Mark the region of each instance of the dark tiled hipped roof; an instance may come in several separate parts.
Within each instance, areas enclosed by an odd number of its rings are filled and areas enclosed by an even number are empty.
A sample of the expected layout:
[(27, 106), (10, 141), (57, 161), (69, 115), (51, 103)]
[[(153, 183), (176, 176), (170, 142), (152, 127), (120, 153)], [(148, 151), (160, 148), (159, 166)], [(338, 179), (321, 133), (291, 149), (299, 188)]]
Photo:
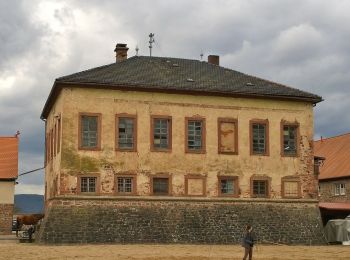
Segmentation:
[[(179, 91), (184, 92), (205, 94), (228, 95), (291, 99), (294, 100), (302, 100), (314, 103), (322, 101), (321, 97), (310, 93), (262, 79), (245, 74), (213, 64), (196, 60), (174, 58), (158, 57), (135, 56), (123, 61), (95, 68), (58, 78), (55, 83), (90, 84), (108, 86), (117, 86), (121, 89), (128, 89), (147, 90), (167, 92)], [(48, 101), (43, 111), (42, 118), (47, 113), (46, 109)]]

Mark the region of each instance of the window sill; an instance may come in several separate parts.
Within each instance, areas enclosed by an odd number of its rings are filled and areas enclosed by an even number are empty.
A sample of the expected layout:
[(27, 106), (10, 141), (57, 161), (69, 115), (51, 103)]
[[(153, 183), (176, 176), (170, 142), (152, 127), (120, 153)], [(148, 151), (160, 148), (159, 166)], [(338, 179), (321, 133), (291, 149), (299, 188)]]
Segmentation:
[(115, 149), (115, 151), (120, 152), (137, 152), (137, 150), (133, 149)]
[(206, 151), (205, 150), (195, 151), (190, 150), (186, 150), (185, 153), (188, 154), (206, 154)]
[(159, 149), (151, 148), (150, 151), (153, 152), (169, 153), (173, 152), (172, 151), (171, 149)]
[(78, 150), (85, 151), (101, 151), (101, 148), (100, 147), (94, 148), (79, 147)]

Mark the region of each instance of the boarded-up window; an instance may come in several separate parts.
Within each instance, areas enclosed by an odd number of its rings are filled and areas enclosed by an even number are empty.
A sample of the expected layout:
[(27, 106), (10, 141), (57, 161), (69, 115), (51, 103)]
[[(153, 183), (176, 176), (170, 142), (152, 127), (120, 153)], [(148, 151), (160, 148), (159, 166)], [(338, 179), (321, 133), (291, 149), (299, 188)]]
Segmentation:
[(219, 153), (237, 154), (238, 152), (238, 144), (237, 121), (233, 119), (219, 119), (218, 122), (218, 135), (219, 133), (218, 140), (218, 149)]
[(282, 197), (287, 198), (300, 198), (301, 196), (301, 186), (299, 177), (295, 176), (286, 176), (282, 178)]
[(186, 176), (186, 195), (193, 196), (201, 196), (205, 195), (205, 177), (201, 176)]
[(298, 197), (299, 195), (299, 183), (295, 181), (285, 181), (283, 182), (284, 188), (284, 197)]

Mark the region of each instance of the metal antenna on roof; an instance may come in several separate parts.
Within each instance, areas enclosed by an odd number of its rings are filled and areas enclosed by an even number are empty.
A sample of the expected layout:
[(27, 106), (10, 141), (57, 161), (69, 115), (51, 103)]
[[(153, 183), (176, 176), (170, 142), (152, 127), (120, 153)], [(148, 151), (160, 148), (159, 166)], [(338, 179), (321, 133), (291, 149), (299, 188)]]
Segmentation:
[(135, 49), (136, 53), (136, 56), (138, 56), (138, 53), (139, 49), (137, 44)]
[(149, 36), (150, 37), (149, 44), (150, 54), (150, 58), (152, 55), (152, 42), (153, 44), (155, 40), (154, 39), (154, 33), (150, 33)]
[(202, 61), (204, 54), (203, 53), (203, 49), (200, 54), (201, 60)]

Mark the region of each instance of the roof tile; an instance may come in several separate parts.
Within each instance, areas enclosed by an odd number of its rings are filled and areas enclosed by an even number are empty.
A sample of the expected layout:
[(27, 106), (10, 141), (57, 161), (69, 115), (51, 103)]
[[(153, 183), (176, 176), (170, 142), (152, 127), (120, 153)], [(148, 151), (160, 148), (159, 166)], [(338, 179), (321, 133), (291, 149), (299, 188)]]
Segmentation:
[(322, 101), (321, 97), (304, 91), (252, 76), (233, 70), (201, 61), (185, 59), (160, 57), (134, 56), (124, 61), (99, 67), (58, 78), (56, 82), (83, 83), (89, 83), (124, 86), (136, 86), (144, 88), (158, 88), (166, 90), (199, 91), (222, 93), (267, 96), (273, 96), (303, 98), (309, 99), (315, 102)]
[(17, 178), (18, 174), (18, 138), (14, 137), (0, 137), (0, 179), (10, 179)]
[(314, 142), (314, 150), (315, 156), (325, 157), (325, 160), (323, 164), (320, 168), (319, 180), (344, 177), (350, 177), (350, 133), (342, 135), (319, 140)]

